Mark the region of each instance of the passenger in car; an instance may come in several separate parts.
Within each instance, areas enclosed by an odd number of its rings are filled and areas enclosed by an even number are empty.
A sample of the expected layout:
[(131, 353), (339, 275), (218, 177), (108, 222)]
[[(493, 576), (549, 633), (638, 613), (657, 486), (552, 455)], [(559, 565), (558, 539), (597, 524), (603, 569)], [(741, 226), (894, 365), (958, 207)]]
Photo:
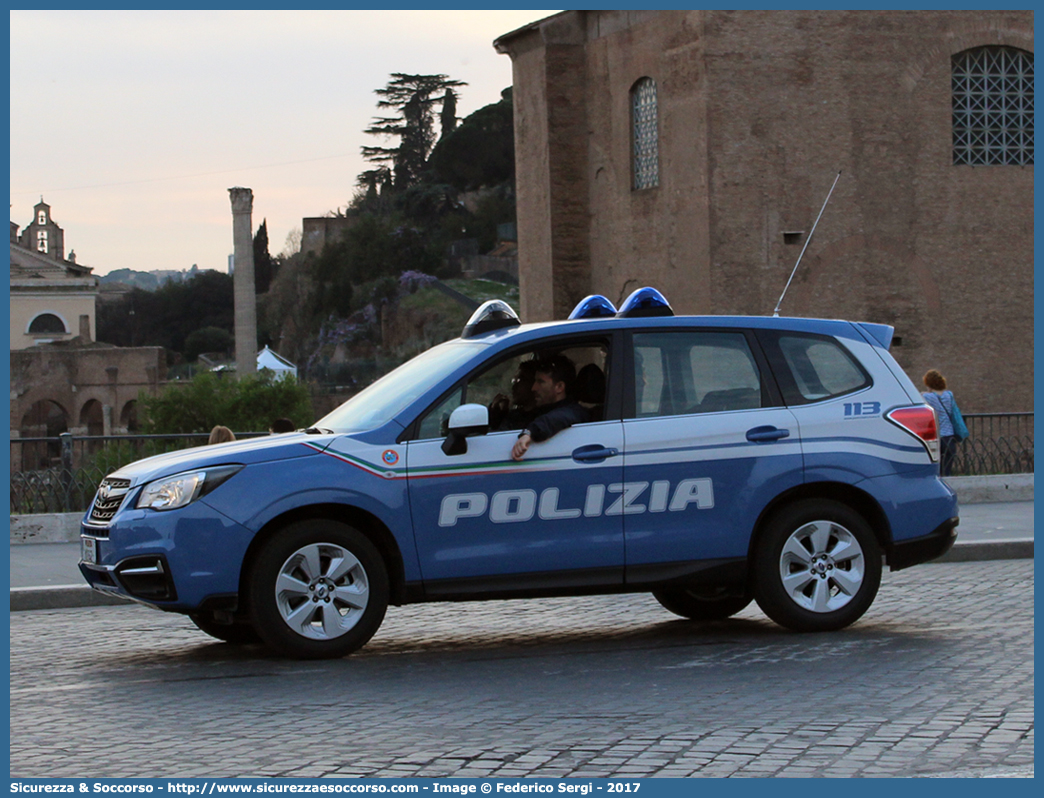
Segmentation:
[(511, 382), (511, 397), (498, 392), (489, 406), (490, 420), (490, 429), (500, 431), (524, 428), (538, 413), (533, 387), (536, 371), (537, 360), (529, 359), (519, 363), (516, 373)]
[(588, 363), (579, 370), (576, 380), (576, 399), (588, 410), (591, 421), (602, 421), (605, 400), (606, 380), (603, 370), (596, 363)]
[(551, 358), (542, 360), (535, 365), (535, 376), (533, 388), (538, 415), (521, 432), (512, 449), (511, 455), (514, 460), (521, 460), (532, 443), (539, 443), (547, 440), (562, 430), (575, 424), (589, 421), (589, 415), (586, 409), (572, 397), (576, 374), (575, 366), (569, 358), (563, 355), (557, 355)]

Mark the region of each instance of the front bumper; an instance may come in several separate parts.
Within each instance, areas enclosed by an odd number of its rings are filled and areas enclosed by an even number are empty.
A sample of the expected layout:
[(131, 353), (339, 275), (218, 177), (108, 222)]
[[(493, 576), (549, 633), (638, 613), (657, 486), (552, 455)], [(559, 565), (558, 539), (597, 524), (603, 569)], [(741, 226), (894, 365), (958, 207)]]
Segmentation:
[(80, 561), (79, 568), (87, 582), (97, 590), (120, 595), (158, 608), (186, 612), (208, 605), (220, 596), (224, 601), (238, 594), (241, 567), (254, 533), (199, 500), (184, 508), (167, 512), (133, 509), (119, 511), (108, 526), (81, 524), (81, 539), (90, 538), (96, 551), (95, 562)]
[(115, 565), (104, 565), (92, 564), (81, 561), (79, 567), (84, 577), (92, 587), (103, 592), (112, 592), (150, 604), (158, 602), (177, 602), (177, 592), (165, 557), (161, 555), (134, 556), (121, 560)]

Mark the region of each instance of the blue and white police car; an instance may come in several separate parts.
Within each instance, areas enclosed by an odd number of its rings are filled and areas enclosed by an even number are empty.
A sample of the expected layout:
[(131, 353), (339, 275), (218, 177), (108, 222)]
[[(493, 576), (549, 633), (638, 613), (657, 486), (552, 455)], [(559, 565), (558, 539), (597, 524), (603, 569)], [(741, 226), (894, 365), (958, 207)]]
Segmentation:
[[(507, 304), (491, 300), (476, 311), (460, 338), (432, 348), (385, 376), (305, 431), (158, 455), (122, 468), (104, 479), (82, 525), (82, 573), (94, 588), (189, 616), (202, 631), (230, 643), (260, 642), (289, 657), (341, 657), (363, 646), (379, 628), (389, 604), (649, 591), (669, 612), (698, 621), (725, 619), (755, 601), (772, 620), (795, 631), (836, 630), (859, 620), (875, 599), (885, 561), (893, 571), (938, 557), (951, 548), (959, 519), (956, 496), (939, 477), (937, 418), (888, 351), (893, 328), (877, 324), (793, 318), (675, 316), (663, 296), (649, 288), (636, 290), (618, 311), (605, 297), (587, 297), (565, 321), (522, 325)], [(520, 461), (510, 456), (522, 423), (501, 412), (526, 360), (563, 355), (576, 367), (573, 398), (587, 410), (587, 418), (530, 447)]]

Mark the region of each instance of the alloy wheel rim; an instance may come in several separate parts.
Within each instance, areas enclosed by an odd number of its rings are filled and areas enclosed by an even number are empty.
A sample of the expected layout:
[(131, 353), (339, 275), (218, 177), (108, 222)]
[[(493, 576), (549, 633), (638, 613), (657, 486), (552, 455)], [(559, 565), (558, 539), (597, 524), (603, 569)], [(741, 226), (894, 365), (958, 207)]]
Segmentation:
[(316, 640), (328, 640), (342, 636), (357, 624), (365, 611), (369, 598), (369, 581), (364, 567), (350, 551), (338, 545), (326, 543), (316, 543), (302, 547), (289, 556), (280, 568), (275, 587), (276, 604), (281, 618), (297, 635)]
[(829, 613), (840, 609), (848, 604), (860, 590), (865, 577), (865, 555), (857, 539), (849, 530), (833, 521), (818, 520), (802, 525), (789, 536), (780, 555), (779, 568), (782, 585), (788, 597), (801, 608), (816, 613)]

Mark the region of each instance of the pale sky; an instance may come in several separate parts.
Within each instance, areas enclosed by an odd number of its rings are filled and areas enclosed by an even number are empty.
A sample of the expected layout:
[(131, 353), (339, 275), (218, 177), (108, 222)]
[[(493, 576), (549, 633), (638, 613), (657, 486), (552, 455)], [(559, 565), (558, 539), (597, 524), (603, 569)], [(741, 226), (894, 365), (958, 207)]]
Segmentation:
[(556, 12), (548, 11), (11, 11), (11, 220), (23, 228), (32, 221), (32, 209), (42, 195), (65, 234), (65, 247), (99, 276), (115, 269), (226, 269), (233, 242), (228, 187), (245, 186), (254, 191), (253, 227), (267, 219), (271, 254), (282, 252), (287, 234), (305, 218), (346, 206), (355, 191), (356, 176), (368, 167), (359, 154), (361, 145), (388, 143), (362, 133), (378, 112), (374, 89), (385, 86), (391, 72), (443, 73), (470, 84), (459, 91), (458, 114), (461, 118), (499, 98), (501, 90), (511, 85), (511, 61), (492, 48), (493, 39)]

